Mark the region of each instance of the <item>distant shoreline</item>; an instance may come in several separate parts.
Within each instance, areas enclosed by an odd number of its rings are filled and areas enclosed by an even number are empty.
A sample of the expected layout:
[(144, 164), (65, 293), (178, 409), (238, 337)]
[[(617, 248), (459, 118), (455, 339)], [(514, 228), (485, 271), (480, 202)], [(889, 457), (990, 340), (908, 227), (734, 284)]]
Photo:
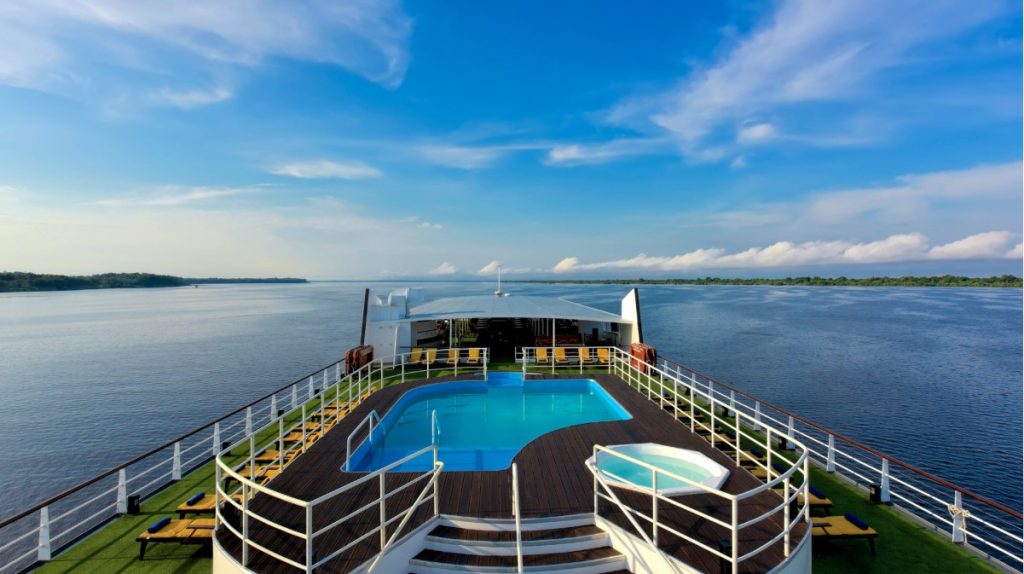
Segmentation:
[(82, 276), (75, 276), (18, 272), (0, 272), (0, 292), (26, 292), (59, 291), (122, 288), (150, 288), (183, 287), (202, 284), (248, 284), (309, 283), (305, 278), (191, 278), (145, 273), (111, 273)]
[(640, 285), (724, 285), (747, 286), (763, 285), (770, 286), (841, 286), (864, 287), (979, 287), (1002, 288), (1021, 288), (1024, 284), (1022, 278), (1011, 275), (985, 277), (943, 276), (921, 276), (850, 278), (841, 276), (836, 278), (816, 277), (789, 277), (776, 279), (764, 278), (715, 278), (711, 277), (688, 279), (677, 278), (673, 279), (572, 279), (507, 281), (511, 283), (578, 284)]

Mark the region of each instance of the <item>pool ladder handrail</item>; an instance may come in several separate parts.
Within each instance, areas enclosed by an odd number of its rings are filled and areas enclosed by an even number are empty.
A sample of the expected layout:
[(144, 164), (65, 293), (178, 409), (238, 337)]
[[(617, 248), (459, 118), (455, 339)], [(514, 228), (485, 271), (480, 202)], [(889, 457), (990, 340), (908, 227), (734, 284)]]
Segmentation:
[(372, 445), (372, 440), (374, 428), (374, 421), (380, 426), (381, 419), (376, 410), (372, 410), (350, 433), (347, 438), (346, 449), (346, 454), (344, 468), (345, 472), (350, 472), (350, 459), (352, 451), (351, 447), (353, 438), (356, 434), (365, 424), (369, 423), (369, 428), (367, 436), (364, 440), (357, 445), (357, 449), (363, 445), (368, 439)]

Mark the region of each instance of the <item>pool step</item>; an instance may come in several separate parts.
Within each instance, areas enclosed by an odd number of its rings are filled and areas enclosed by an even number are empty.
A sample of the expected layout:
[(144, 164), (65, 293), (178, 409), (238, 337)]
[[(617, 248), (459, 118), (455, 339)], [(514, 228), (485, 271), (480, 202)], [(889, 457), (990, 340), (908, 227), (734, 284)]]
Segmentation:
[[(511, 518), (489, 518), (468, 516), (446, 515), (441, 515), (440, 520), (441, 525), (473, 530), (488, 531), (515, 531), (515, 521)], [(557, 528), (569, 528), (594, 524), (594, 519), (592, 514), (587, 513), (549, 517), (522, 518), (520, 522), (523, 531), (556, 529)]]
[[(446, 526), (438, 526), (428, 534), (425, 541), (427, 549), (448, 552), (496, 556), (514, 556), (516, 552), (515, 531), (477, 530)], [(530, 555), (554, 552), (572, 552), (608, 546), (610, 539), (608, 533), (594, 525), (574, 527), (524, 531), (522, 535), (523, 555)]]
[[(517, 566), (515, 520), (443, 515), (438, 525), (425, 537), (425, 549), (410, 560), (409, 571), (414, 574), (459, 574), (469, 572), (500, 574), (514, 574)], [(610, 537), (606, 532), (594, 525), (592, 514), (582, 514), (554, 517), (521, 519), (524, 572), (534, 573), (601, 574), (628, 571), (625, 556), (610, 547)]]
[[(624, 570), (627, 566), (625, 556), (608, 546), (598, 548), (572, 552), (561, 552), (524, 556), (524, 572), (535, 573), (602, 574)], [(446, 552), (427, 549), (422, 551), (411, 560), (409, 571), (413, 574), (447, 574), (472, 572), (476, 573), (511, 574), (516, 573), (516, 556), (485, 556)]]

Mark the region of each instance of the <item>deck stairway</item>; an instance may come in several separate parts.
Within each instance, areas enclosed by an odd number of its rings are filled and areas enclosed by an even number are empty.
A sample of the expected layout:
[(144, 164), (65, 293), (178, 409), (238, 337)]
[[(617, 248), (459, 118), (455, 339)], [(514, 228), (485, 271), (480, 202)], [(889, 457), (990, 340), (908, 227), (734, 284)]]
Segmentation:
[[(517, 569), (515, 525), (513, 519), (485, 519), (470, 517), (444, 516), (439, 523), (426, 537), (424, 549), (410, 561), (409, 571), (414, 574), (444, 574), (473, 572), (503, 574), (515, 574)], [(626, 558), (611, 547), (608, 534), (594, 525), (593, 516), (589, 514), (545, 518), (523, 519), (521, 523), (524, 572), (533, 573), (543, 572), (581, 574), (628, 573)]]

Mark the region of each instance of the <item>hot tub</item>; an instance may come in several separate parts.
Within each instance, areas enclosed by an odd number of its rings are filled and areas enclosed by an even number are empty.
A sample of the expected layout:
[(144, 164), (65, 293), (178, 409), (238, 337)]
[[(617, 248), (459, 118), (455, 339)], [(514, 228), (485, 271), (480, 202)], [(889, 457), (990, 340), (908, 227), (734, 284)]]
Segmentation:
[[(655, 443), (635, 443), (610, 446), (606, 449), (666, 471), (712, 489), (719, 489), (729, 475), (729, 471), (702, 453)], [(613, 486), (635, 489), (640, 487), (648, 491), (652, 486), (654, 473), (651, 469), (611, 453), (600, 451), (588, 460), (587, 464)], [(658, 473), (656, 489), (664, 496), (674, 496), (704, 492), (702, 487)]]

